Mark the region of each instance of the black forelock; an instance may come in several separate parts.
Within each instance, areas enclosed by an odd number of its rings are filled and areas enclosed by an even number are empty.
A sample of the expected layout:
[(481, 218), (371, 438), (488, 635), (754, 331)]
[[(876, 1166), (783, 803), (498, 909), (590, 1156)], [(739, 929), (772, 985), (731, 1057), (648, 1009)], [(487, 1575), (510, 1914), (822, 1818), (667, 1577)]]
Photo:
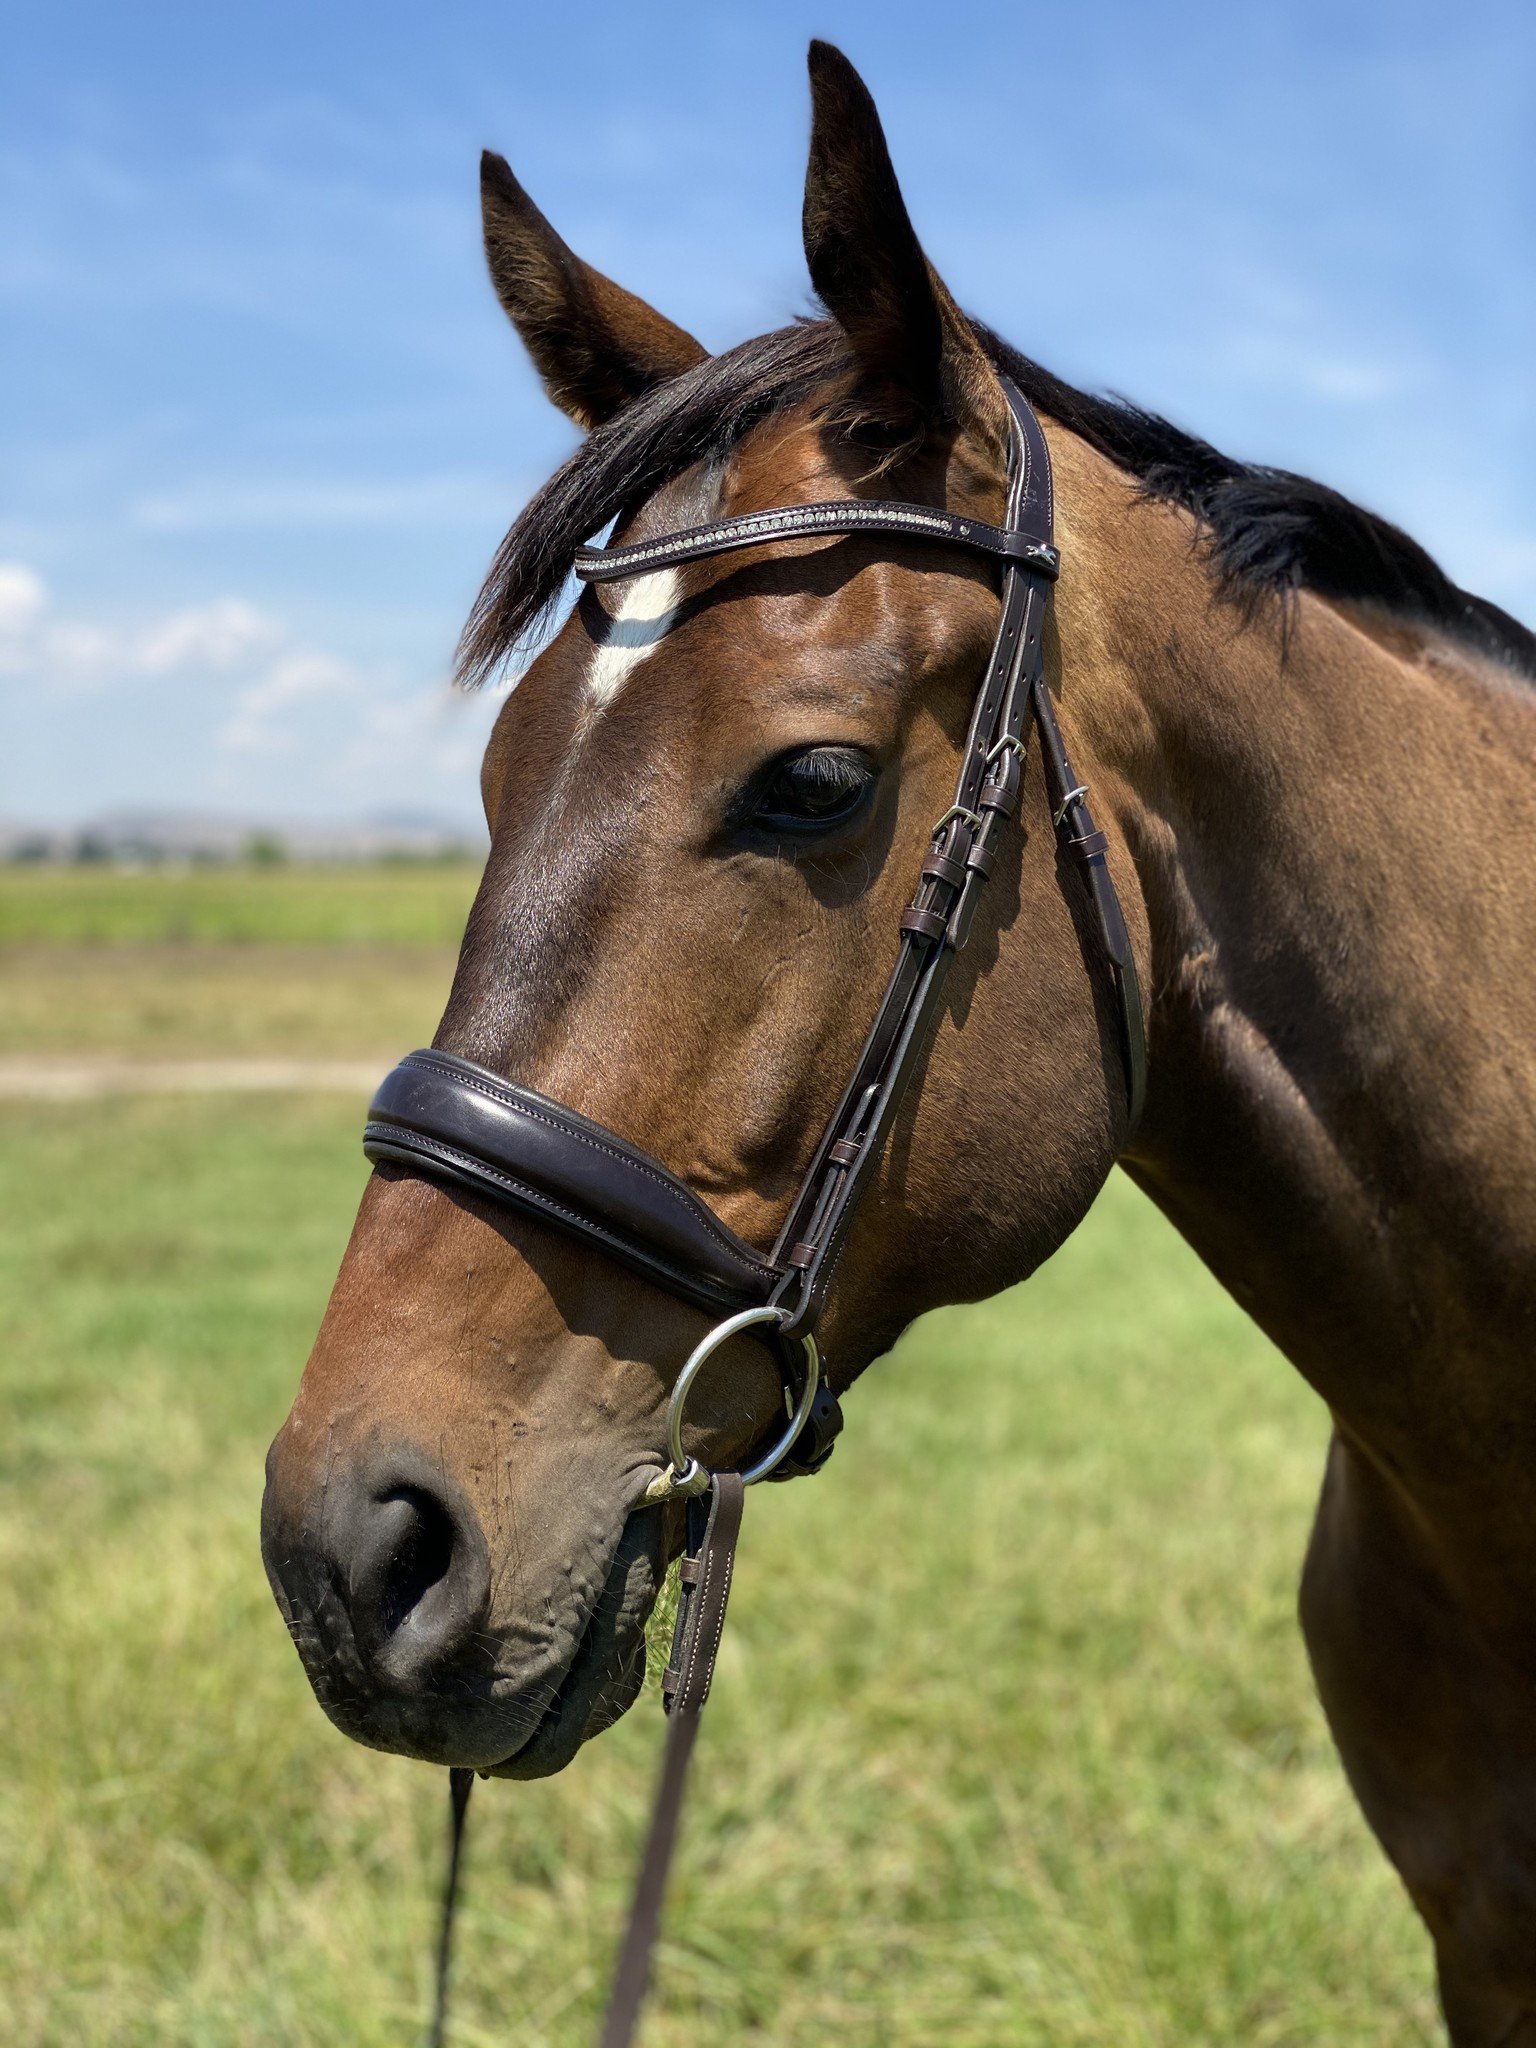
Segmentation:
[[(1023, 356), (980, 323), (972, 323), (987, 354), (1039, 410), (1076, 434), (1139, 482), (1145, 496), (1182, 507), (1198, 521), (1217, 587), (1249, 609), (1308, 588), (1327, 598), (1370, 602), (1445, 631), (1476, 651), (1536, 678), (1536, 636), (1494, 604), (1461, 590), (1409, 535), (1325, 486), (1287, 472), (1235, 460), (1157, 415), (1121, 399), (1083, 393)], [(530, 501), (499, 547), (460, 641), (458, 675), (467, 687), (481, 683), (532, 642), (565, 583), (575, 550), (612, 521), (635, 509), (666, 481), (705, 457), (722, 456), (763, 418), (847, 386), (853, 365), (841, 332), (827, 320), (806, 320), (709, 358), (644, 395), (594, 431)]]
[(616, 518), (637, 507), (669, 480), (705, 457), (723, 455), (762, 419), (808, 398), (849, 367), (841, 336), (826, 322), (806, 322), (762, 336), (705, 360), (644, 394), (593, 432), (526, 505), (498, 549), (461, 638), (457, 668), (460, 682), (471, 687), (487, 679), (534, 638), (565, 583), (576, 549)]

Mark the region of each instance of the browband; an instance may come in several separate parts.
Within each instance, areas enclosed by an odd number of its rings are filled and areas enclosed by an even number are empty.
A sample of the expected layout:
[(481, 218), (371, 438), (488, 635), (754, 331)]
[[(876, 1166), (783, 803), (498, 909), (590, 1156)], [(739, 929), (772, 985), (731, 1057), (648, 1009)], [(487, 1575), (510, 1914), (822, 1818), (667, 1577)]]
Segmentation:
[(805, 504), (743, 515), (629, 545), (605, 548), (578, 548), (574, 558), (574, 572), (581, 580), (597, 583), (620, 579), (652, 568), (677, 566), (701, 558), (781, 540), (874, 531), (950, 544), (1024, 566), (1053, 580), (1059, 572), (1060, 557), (1053, 545), (1026, 533), (997, 527), (944, 510), (897, 501), (840, 500)]

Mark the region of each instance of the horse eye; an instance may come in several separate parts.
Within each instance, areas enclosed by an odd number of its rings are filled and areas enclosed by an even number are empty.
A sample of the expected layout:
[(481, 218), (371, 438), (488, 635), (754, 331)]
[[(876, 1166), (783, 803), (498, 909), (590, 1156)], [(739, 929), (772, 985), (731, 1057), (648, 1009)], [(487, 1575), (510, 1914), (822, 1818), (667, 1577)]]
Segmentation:
[(873, 762), (857, 748), (819, 745), (785, 757), (771, 764), (749, 793), (742, 823), (751, 828), (801, 834), (827, 831), (848, 821), (861, 807), (874, 785), (876, 772)]

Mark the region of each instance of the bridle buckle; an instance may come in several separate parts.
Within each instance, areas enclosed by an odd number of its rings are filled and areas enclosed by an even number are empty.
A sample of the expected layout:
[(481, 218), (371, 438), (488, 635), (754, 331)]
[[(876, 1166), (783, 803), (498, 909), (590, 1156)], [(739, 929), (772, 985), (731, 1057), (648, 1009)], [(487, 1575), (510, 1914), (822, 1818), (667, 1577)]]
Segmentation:
[(953, 804), (932, 827), (931, 838), (937, 841), (944, 833), (952, 820), (958, 819), (966, 823), (973, 832), (980, 832), (983, 821), (978, 813), (959, 804)]

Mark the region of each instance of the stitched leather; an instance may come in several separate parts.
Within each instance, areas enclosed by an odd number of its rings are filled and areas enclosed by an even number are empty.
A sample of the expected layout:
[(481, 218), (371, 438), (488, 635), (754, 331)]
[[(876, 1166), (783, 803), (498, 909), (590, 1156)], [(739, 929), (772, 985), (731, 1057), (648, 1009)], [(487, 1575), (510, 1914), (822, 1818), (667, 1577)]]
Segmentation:
[(817, 502), (742, 515), (638, 543), (604, 549), (578, 548), (573, 562), (576, 575), (584, 581), (605, 582), (714, 555), (783, 540), (869, 532), (887, 532), (921, 540), (942, 542), (1008, 561), (1017, 561), (1052, 579), (1059, 572), (1059, 555), (1051, 544), (1048, 516), (1043, 534), (998, 527), (942, 509), (898, 501), (840, 500)]
[[(694, 1503), (689, 1516), (688, 1551), (683, 1564), (679, 1607), (670, 1657), (663, 1681), (663, 1699), (669, 1714), (699, 1714), (708, 1697), (724, 1622), (743, 1507), (743, 1488), (738, 1474), (716, 1474), (706, 1503)], [(699, 1507), (705, 1507), (701, 1532), (699, 1525)]]
[[(968, 939), (977, 902), (1019, 798), (1018, 764), (1029, 723), (1049, 700), (1040, 648), (1048, 583), (1023, 551), (1003, 564), (1002, 616), (973, 709), (952, 806), (937, 826), (915, 897), (900, 918), (900, 950), (873, 1026), (783, 1226), (773, 1257), (789, 1269), (773, 1300), (787, 1311), (789, 1334), (812, 1327), (825, 1300), (860, 1194), (927, 1045), (952, 957)], [(1050, 544), (1052, 508), (1050, 456), (1038, 419), (1015, 386), (1002, 380), (1012, 422), (1006, 526), (1041, 546)], [(1127, 1029), (1127, 1099), (1137, 1097)], [(1121, 1001), (1138, 996), (1116, 971)], [(846, 1166), (839, 1152), (851, 1144), (858, 1149)]]
[(596, 1243), (600, 1249), (703, 1308), (730, 1311), (763, 1303), (779, 1277), (777, 1270), (727, 1228), (689, 1188), (652, 1157), (575, 1112), (455, 1055), (433, 1050), (412, 1053), (383, 1080), (371, 1106), (363, 1140), (367, 1157), (406, 1164), (434, 1178), (449, 1179)]
[(646, 1989), (650, 1958), (659, 1930), (667, 1877), (677, 1834), (690, 1760), (708, 1693), (723, 1626), (743, 1508), (743, 1486), (738, 1474), (715, 1474), (706, 1501), (689, 1502), (684, 1573), (672, 1651), (663, 1685), (668, 1722), (661, 1774), (623, 1943), (615, 1970), (599, 2048), (632, 2048)]

